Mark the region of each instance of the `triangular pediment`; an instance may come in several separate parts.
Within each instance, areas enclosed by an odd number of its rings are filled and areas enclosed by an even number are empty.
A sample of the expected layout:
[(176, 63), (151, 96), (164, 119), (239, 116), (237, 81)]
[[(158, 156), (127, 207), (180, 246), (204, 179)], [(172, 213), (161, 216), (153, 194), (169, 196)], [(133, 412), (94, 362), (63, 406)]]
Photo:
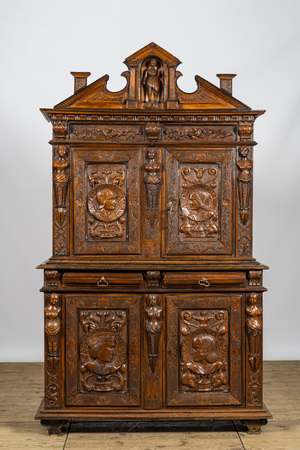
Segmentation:
[(80, 88), (70, 97), (56, 105), (54, 109), (80, 109), (94, 110), (109, 109), (149, 109), (164, 110), (168, 109), (187, 110), (251, 110), (248, 106), (233, 97), (230, 92), (220, 88), (196, 75), (197, 88), (195, 92), (185, 93), (177, 86), (177, 80), (182, 74), (176, 70), (180, 60), (156, 44), (152, 42), (124, 60), (129, 70), (121, 73), (127, 80), (127, 84), (121, 91), (112, 92), (107, 89), (108, 74), (104, 76), (87, 86)]

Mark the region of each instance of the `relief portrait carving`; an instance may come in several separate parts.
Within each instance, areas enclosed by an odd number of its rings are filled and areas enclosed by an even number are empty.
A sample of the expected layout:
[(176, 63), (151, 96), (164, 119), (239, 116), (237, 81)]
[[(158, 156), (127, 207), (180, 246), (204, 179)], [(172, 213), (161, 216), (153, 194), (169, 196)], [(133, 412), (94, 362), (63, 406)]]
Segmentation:
[(225, 312), (210, 313), (206, 311), (196, 312), (185, 311), (181, 313), (181, 335), (185, 336), (181, 343), (181, 389), (184, 391), (207, 391), (222, 390), (227, 383), (227, 345), (224, 338), (227, 333), (227, 316)]
[(125, 193), (122, 187), (126, 181), (125, 170), (121, 167), (114, 169), (110, 167), (95, 168), (95, 166), (91, 166), (88, 170), (88, 179), (92, 188), (88, 195), (87, 206), (89, 212), (91, 216), (88, 220), (88, 227), (91, 237), (109, 238), (120, 237), (124, 235), (124, 229), (123, 225), (126, 220), (125, 214), (126, 208), (126, 198)]
[(181, 185), (183, 189), (180, 198), (181, 214), (181, 218), (183, 222), (180, 228), (181, 233), (188, 237), (205, 237), (218, 234), (218, 196), (216, 191), (217, 185), (216, 181), (218, 172), (215, 167), (208, 168), (190, 167), (181, 168)]
[(118, 391), (124, 389), (126, 382), (127, 367), (126, 360), (127, 348), (122, 331), (125, 321), (124, 314), (111, 311), (96, 313), (90, 313), (82, 312), (80, 321), (82, 328), (86, 333), (80, 343), (80, 360), (81, 382), (83, 390), (88, 391), (107, 392), (115, 390)]
[(147, 60), (145, 64), (145, 68), (144, 73), (142, 79), (142, 85), (144, 96), (145, 102), (152, 104), (158, 103), (162, 101), (163, 85), (163, 71), (161, 62), (157, 58), (152, 58)]

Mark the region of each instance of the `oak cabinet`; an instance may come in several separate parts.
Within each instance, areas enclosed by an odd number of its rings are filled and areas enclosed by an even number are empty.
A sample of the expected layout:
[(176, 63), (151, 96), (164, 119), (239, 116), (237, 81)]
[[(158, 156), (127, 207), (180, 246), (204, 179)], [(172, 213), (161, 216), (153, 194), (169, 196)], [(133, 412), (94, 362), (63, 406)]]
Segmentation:
[(52, 123), (53, 175), (53, 255), (38, 267), (44, 270), (45, 358), (45, 396), (36, 416), (49, 430), (49, 434), (58, 434), (65, 423), (72, 421), (144, 420), (238, 420), (247, 422), (249, 432), (257, 432), (270, 415), (262, 400), (262, 320), (263, 270), (268, 268), (255, 260), (252, 254), (253, 164), (253, 123), (264, 111), (252, 109), (232, 96), (232, 75), (218, 75), (221, 81), (220, 89), (196, 75), (197, 90), (190, 94), (182, 92), (177, 85), (179, 60), (153, 42), (127, 58), (126, 87), (120, 92), (109, 92), (106, 87), (107, 75), (87, 86), (88, 72), (74, 72), (75, 93), (51, 109), (42, 109), (43, 114)]

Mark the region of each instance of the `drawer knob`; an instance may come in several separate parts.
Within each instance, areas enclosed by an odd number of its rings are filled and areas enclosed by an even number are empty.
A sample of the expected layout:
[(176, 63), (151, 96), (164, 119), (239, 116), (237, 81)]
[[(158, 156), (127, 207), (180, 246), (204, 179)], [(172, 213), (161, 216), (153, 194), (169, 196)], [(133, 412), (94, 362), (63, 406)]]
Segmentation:
[(205, 287), (209, 287), (210, 285), (210, 283), (208, 279), (206, 278), (200, 278), (202, 279), (198, 280), (198, 284), (201, 286)]
[(104, 276), (103, 276), (97, 281), (97, 285), (100, 287), (107, 287), (109, 283), (108, 282)]

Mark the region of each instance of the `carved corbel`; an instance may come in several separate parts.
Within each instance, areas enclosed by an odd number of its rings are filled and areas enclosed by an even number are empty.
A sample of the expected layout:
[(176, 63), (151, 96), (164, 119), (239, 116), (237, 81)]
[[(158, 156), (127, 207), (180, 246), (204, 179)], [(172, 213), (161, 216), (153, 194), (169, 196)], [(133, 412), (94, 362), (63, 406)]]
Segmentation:
[(241, 159), (237, 161), (237, 165), (239, 170), (238, 176), (239, 202), (240, 219), (243, 225), (247, 224), (250, 214), (249, 215), (250, 208), (250, 190), (252, 178), (252, 167), (253, 163), (248, 157), (249, 149), (246, 147), (240, 147), (239, 152)]
[(257, 304), (259, 297), (258, 293), (251, 293), (248, 297), (248, 303), (249, 305), (246, 309), (247, 316), (246, 323), (248, 339), (248, 349), (249, 347), (248, 359), (251, 370), (255, 373), (259, 370), (261, 362), (261, 351), (262, 329), (262, 318), (263, 310)]
[(53, 123), (53, 137), (56, 139), (64, 139), (66, 138), (68, 129), (67, 122), (63, 121), (56, 121), (54, 122)]
[(249, 286), (261, 286), (262, 282), (262, 271), (249, 271)]
[(145, 277), (147, 284), (148, 287), (159, 287), (160, 285), (161, 274), (160, 271), (147, 271), (145, 275)]
[(145, 177), (144, 179), (146, 187), (147, 209), (147, 219), (151, 228), (155, 226), (157, 220), (158, 214), (159, 192), (160, 192), (161, 176), (160, 172), (161, 168), (161, 164), (157, 156), (157, 151), (151, 148), (147, 151), (147, 155), (148, 161), (146, 161), (144, 166), (145, 172)]
[(162, 324), (161, 322), (162, 310), (161, 306), (159, 305), (160, 295), (150, 294), (146, 296), (146, 300), (147, 306), (145, 310), (146, 314), (146, 334), (147, 338), (148, 352), (149, 366), (152, 373), (155, 371), (157, 364), (159, 349), (159, 340), (161, 332)]
[(153, 122), (148, 122), (145, 127), (146, 137), (148, 140), (152, 141), (156, 141), (160, 139), (161, 139), (161, 127), (159, 123)]
[(239, 134), (241, 140), (243, 139), (247, 140), (251, 140), (252, 135), (253, 131), (253, 123), (251, 122), (239, 122), (238, 130), (238, 134)]
[(60, 284), (60, 273), (56, 270), (45, 270), (45, 278), (44, 282), (45, 286), (50, 287), (58, 287)]

